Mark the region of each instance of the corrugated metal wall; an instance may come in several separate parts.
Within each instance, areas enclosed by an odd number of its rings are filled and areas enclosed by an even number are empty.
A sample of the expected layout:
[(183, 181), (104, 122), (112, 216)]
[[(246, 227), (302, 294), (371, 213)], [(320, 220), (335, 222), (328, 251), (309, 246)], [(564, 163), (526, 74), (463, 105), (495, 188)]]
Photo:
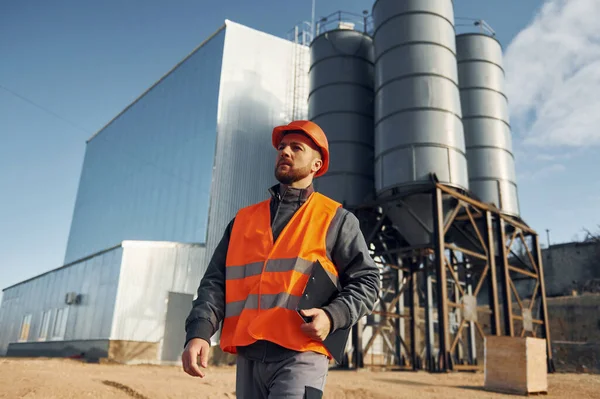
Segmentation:
[[(271, 144), (271, 133), (274, 126), (289, 122), (288, 113), (291, 84), (294, 74), (294, 43), (227, 21), (218, 115), (218, 134), (209, 215), (209, 230), (207, 241), (208, 260), (222, 236), (225, 227), (234, 216), (239, 208), (268, 198), (268, 188), (277, 182), (274, 177), (274, 168), (276, 153)], [(299, 58), (303, 68), (307, 72), (309, 59), (308, 48), (303, 47), (304, 57)], [(302, 88), (305, 92), (301, 98), (307, 98), (307, 86)]]
[(216, 135), (217, 103), (225, 32), (221, 30), (148, 91), (90, 140), (87, 146), (65, 258), (67, 263), (127, 240), (142, 240), (205, 243), (211, 181)]
[[(123, 246), (123, 261), (115, 309), (114, 323), (110, 335), (111, 340), (123, 340), (157, 342), (161, 341), (163, 337), (168, 295), (169, 291), (195, 294), (200, 277), (201, 264), (203, 264), (205, 249), (204, 245), (193, 245), (172, 243), (124, 241)], [(185, 334), (183, 321), (181, 327), (181, 333)]]
[[(4, 291), (1, 309), (0, 328), (0, 356), (5, 354), (9, 343), (19, 341), (24, 316), (31, 315), (27, 341), (37, 341), (46, 333), (45, 340), (78, 340), (105, 339), (109, 337), (111, 327), (121, 261), (122, 247), (117, 247), (77, 263), (60, 268), (9, 288)], [(65, 304), (65, 295), (70, 292), (81, 294), (81, 304)], [(45, 314), (47, 322), (43, 323)]]

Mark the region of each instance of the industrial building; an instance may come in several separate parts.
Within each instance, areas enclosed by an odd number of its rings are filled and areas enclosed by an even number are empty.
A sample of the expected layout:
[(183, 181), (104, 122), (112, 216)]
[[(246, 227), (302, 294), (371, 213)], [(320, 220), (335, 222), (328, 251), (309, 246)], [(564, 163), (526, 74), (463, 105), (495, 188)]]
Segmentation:
[(307, 77), (302, 81), (296, 76), (308, 70), (308, 49), (300, 44), (255, 30), (226, 20), (225, 24), (96, 134), (88, 140), (63, 267), (4, 289), (0, 320), (0, 355), (77, 355), (108, 357), (129, 361), (175, 361), (179, 358), (185, 335), (183, 324), (199, 282), (207, 264), (206, 254), (211, 254), (238, 208), (267, 198), (267, 188), (276, 183), (273, 173), (275, 154), (270, 141), (272, 127), (294, 118), (306, 118), (306, 104), (294, 103), (294, 97), (306, 99)]
[[(88, 141), (63, 267), (5, 289), (0, 316), (0, 353), (11, 355), (89, 353), (122, 361), (177, 361), (184, 340), (183, 323), (199, 281), (227, 223), (239, 208), (267, 198), (267, 188), (275, 183), (270, 132), (274, 126), (306, 117), (318, 123), (328, 135), (332, 157), (329, 172), (315, 182), (317, 190), (339, 201), (358, 216), (375, 260), (381, 265), (382, 295), (375, 312), (357, 325), (348, 346), (348, 366), (361, 367), (365, 362), (411, 369), (443, 370), (479, 368), (484, 335), (531, 335), (547, 338), (550, 370), (552, 362), (541, 253), (537, 235), (520, 217), (507, 99), (503, 89), (502, 48), (485, 22), (473, 19), (471, 31), (457, 34), (452, 0), (376, 0), (370, 15), (336, 14), (320, 20), (318, 26), (296, 27), (291, 40), (276, 37), (229, 21), (118, 116)], [(513, 288), (516, 280), (535, 279), (527, 308)]]

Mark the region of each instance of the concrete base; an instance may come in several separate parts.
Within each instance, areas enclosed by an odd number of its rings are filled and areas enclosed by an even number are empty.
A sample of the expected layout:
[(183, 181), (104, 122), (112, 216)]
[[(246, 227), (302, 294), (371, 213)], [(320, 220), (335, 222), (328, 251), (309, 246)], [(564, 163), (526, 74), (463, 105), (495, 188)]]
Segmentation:
[(33, 342), (13, 343), (9, 344), (6, 357), (49, 357), (78, 358), (93, 362), (102, 360), (120, 363), (138, 362), (156, 362), (158, 358), (158, 343), (146, 342), (124, 341), (96, 340), (81, 340), (77, 341), (51, 341)]
[(119, 363), (126, 363), (133, 362), (137, 363), (150, 362), (155, 362), (159, 359), (158, 352), (159, 344), (152, 342), (124, 341), (110, 341), (108, 355), (108, 360), (109, 360)]
[(108, 357), (109, 344), (109, 340), (87, 340), (83, 341), (49, 341), (35, 342), (9, 343), (6, 355), (8, 357), (63, 357), (84, 358), (90, 360), (96, 360)]

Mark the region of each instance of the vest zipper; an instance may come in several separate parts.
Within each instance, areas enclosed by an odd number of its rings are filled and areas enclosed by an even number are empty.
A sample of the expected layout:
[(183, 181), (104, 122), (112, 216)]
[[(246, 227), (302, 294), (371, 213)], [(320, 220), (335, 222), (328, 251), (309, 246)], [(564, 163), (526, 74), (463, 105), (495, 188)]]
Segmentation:
[(278, 195), (278, 203), (275, 214), (271, 223), (271, 227), (270, 232), (271, 230), (271, 236), (273, 245), (275, 244), (275, 240), (272, 233), (273, 223), (276, 219), (278, 215), (278, 211), (279, 212), (282, 200), (285, 196), (288, 190), (288, 188), (287, 187), (282, 196), (279, 192)]
[[(271, 236), (272, 247), (269, 253), (269, 258), (275, 244), (275, 240), (273, 234), (273, 223), (278, 215), (280, 208), (282, 200), (289, 189), (286, 187), (286, 188), (282, 196), (280, 192), (277, 193), (278, 203), (275, 214), (270, 224), (270, 229), (269, 229)], [(268, 257), (263, 264), (263, 267), (261, 272), (261, 276), (259, 281), (259, 285), (257, 303), (257, 309), (259, 313), (261, 309), (261, 293), (262, 281), (267, 262), (268, 262)]]

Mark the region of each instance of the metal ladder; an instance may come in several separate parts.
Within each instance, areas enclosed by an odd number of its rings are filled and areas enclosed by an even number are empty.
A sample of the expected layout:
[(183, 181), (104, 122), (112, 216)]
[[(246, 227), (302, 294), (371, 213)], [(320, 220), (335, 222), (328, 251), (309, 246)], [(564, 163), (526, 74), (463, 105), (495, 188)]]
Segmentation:
[(297, 25), (293, 28), (291, 41), (294, 43), (293, 49), (292, 68), (292, 74), (291, 81), (288, 85), (288, 104), (286, 114), (288, 121), (302, 119), (307, 119), (308, 103), (308, 91), (309, 81), (308, 74), (309, 64), (308, 59), (309, 55), (308, 46), (310, 44), (311, 34), (307, 29), (303, 29), (301, 25)]

